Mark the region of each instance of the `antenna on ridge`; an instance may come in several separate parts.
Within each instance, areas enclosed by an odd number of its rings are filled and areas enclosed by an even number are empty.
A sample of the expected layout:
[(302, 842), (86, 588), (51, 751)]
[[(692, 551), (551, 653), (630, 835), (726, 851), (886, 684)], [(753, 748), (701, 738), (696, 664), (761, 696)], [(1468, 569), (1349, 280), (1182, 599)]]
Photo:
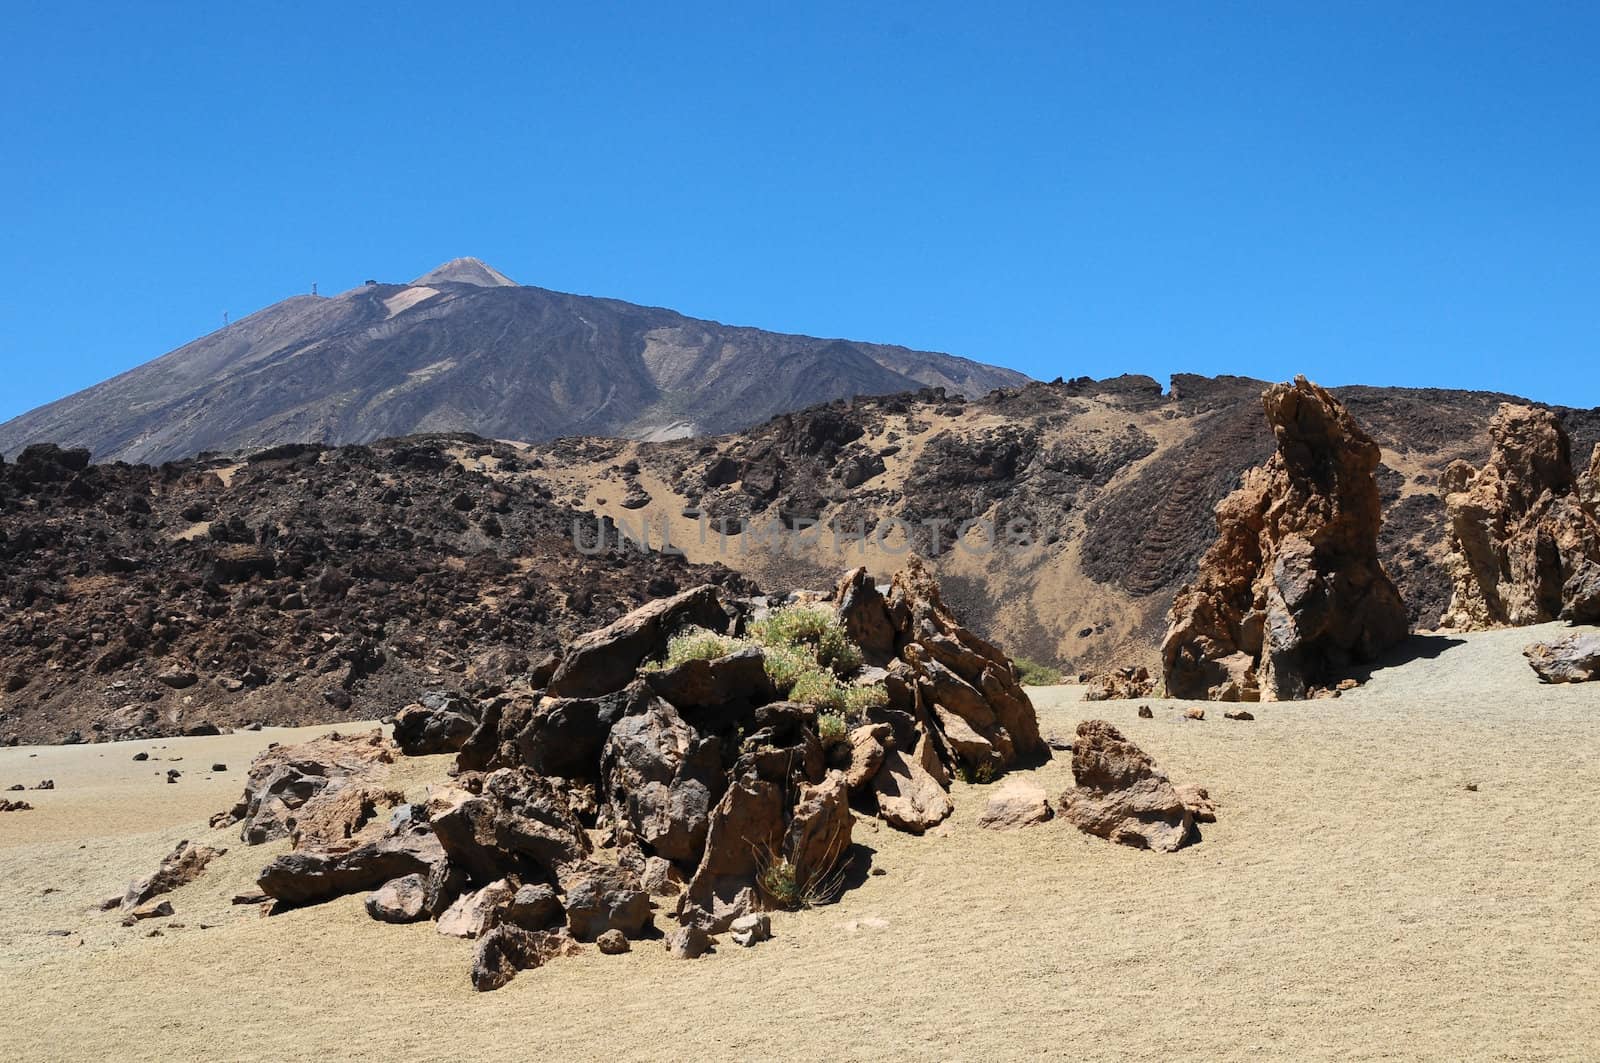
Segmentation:
[(223, 313), (223, 323), (225, 329), (229, 324), (229, 316), (228, 311), (225, 310)]
[(311, 293), (314, 297), (318, 295), (317, 284), (313, 281)]

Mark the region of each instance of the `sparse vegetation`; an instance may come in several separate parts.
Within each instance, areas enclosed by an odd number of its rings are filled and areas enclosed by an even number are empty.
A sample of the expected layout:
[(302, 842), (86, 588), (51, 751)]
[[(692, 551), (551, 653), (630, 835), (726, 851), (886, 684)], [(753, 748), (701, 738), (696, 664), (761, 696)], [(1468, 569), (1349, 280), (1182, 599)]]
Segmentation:
[(752, 626), (752, 634), (756, 641), (766, 647), (796, 650), (806, 648), (817, 664), (841, 676), (849, 675), (860, 669), (863, 662), (861, 652), (849, 638), (842, 624), (828, 609), (809, 606), (791, 606), (778, 609)]
[(1057, 667), (1029, 659), (1018, 657), (1014, 661), (1021, 684), (1027, 686), (1047, 686), (1060, 684), (1062, 680), (1062, 673)]
[(848, 724), (845, 717), (835, 713), (823, 713), (818, 718), (818, 734), (824, 745), (830, 747), (846, 741), (848, 736)]
[(670, 638), (665, 658), (645, 664), (646, 670), (657, 670), (676, 666), (692, 660), (709, 660), (719, 658), (734, 652), (744, 645), (740, 640), (720, 635), (702, 628), (690, 628)]
[(759, 888), (772, 902), (782, 908), (791, 910), (800, 906), (801, 900), (801, 889), (794, 866), (787, 859), (779, 858), (766, 863), (761, 869), (758, 878)]

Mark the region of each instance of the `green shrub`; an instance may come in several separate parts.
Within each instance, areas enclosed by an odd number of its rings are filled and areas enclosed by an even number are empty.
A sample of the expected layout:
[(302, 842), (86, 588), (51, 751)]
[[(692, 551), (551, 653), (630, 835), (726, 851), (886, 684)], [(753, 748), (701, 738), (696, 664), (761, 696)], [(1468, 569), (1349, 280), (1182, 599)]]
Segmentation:
[(709, 660), (719, 658), (734, 652), (746, 645), (740, 640), (717, 634), (701, 628), (691, 628), (670, 638), (665, 657), (656, 667), (673, 667), (692, 660)]
[(819, 668), (810, 668), (798, 677), (788, 695), (790, 701), (815, 707), (820, 712), (829, 712), (842, 715), (845, 707), (845, 690), (832, 674)]
[(830, 747), (846, 741), (848, 737), (848, 724), (845, 717), (835, 713), (822, 713), (818, 718), (818, 734), (824, 745)]
[(775, 610), (752, 626), (752, 634), (756, 641), (767, 647), (806, 651), (821, 665), (840, 675), (849, 675), (862, 666), (862, 653), (849, 638), (843, 626), (827, 608), (811, 606), (790, 606)]
[(779, 858), (768, 863), (762, 868), (758, 877), (758, 886), (779, 908), (792, 909), (799, 907), (802, 897), (802, 893), (796, 870), (787, 859)]
[(872, 709), (887, 706), (889, 702), (889, 696), (885, 687), (880, 684), (870, 686), (854, 686), (845, 689), (843, 699), (846, 719), (852, 722), (857, 722), (864, 718), (867, 712)]
[(814, 660), (807, 654), (793, 649), (778, 647), (763, 647), (764, 661), (764, 669), (781, 695), (788, 696), (800, 676), (816, 667)]
[(1046, 686), (1059, 684), (1062, 679), (1061, 672), (1055, 667), (1025, 658), (1015, 658), (1015, 663), (1021, 684), (1028, 686)]

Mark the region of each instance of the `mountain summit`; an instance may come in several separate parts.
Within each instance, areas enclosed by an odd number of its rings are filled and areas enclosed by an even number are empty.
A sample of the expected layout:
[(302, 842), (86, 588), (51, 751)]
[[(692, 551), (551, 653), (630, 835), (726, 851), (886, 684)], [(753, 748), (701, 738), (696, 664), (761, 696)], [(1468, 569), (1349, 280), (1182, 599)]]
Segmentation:
[(88, 447), (99, 461), (161, 462), (207, 451), (259, 448), (287, 442), (357, 443), (422, 432), (465, 431), (495, 438), (535, 441), (573, 434), (658, 439), (741, 430), (782, 413), (836, 399), (938, 386), (971, 397), (1027, 381), (1022, 374), (952, 356), (878, 344), (780, 334), (686, 317), (670, 310), (521, 286), (480, 260), (460, 257), (406, 284), (367, 284), (330, 297), (293, 296), (105, 382), (0, 424), (0, 454), (13, 455), (32, 442)]
[(411, 282), (411, 286), (425, 286), (443, 283), (462, 283), (485, 287), (515, 287), (516, 283), (504, 274), (478, 259), (470, 257), (454, 259), (439, 266)]

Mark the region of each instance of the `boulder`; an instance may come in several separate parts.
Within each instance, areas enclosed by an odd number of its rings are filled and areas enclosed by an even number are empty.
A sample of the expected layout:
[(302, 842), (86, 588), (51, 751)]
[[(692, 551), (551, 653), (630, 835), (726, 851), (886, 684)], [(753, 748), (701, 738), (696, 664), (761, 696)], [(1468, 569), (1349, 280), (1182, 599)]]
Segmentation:
[(752, 947), (757, 943), (771, 938), (771, 927), (770, 916), (765, 912), (753, 914), (734, 920), (729, 929), (730, 936), (735, 943), (743, 947)]
[(504, 912), (513, 902), (515, 890), (507, 880), (501, 879), (461, 895), (440, 915), (436, 924), (437, 932), (443, 935), (469, 939), (480, 937), (501, 922)]
[(881, 767), (887, 751), (886, 746), (891, 740), (892, 732), (888, 724), (869, 724), (854, 729), (849, 733), (850, 755), (849, 766), (846, 773), (846, 784), (852, 793), (861, 793), (870, 785)]
[(193, 843), (187, 840), (179, 842), (172, 852), (162, 859), (158, 868), (153, 874), (129, 884), (119, 906), (125, 911), (129, 911), (162, 894), (168, 893), (195, 880), (210, 862), (227, 851)]
[(499, 924), (479, 938), (470, 977), (474, 989), (481, 992), (491, 991), (502, 987), (514, 978), (518, 971), (536, 968), (557, 957), (577, 955), (582, 949), (562, 930), (534, 932), (509, 924)]
[(548, 694), (561, 697), (594, 697), (618, 691), (632, 681), (642, 662), (665, 653), (668, 638), (682, 627), (695, 626), (719, 632), (727, 629), (731, 619), (720, 603), (716, 587), (706, 585), (650, 602), (600, 630), (581, 636), (569, 645), (549, 684)]
[(896, 632), (889, 618), (886, 601), (864, 567), (858, 567), (847, 573), (836, 586), (834, 597), (836, 614), (851, 639), (862, 651), (867, 663), (883, 666), (896, 655)]
[[(1600, 563), (1587, 560), (1576, 568), (1562, 589), (1563, 607), (1559, 618), (1573, 624), (1600, 625)], [(1596, 447), (1597, 458), (1600, 458), (1600, 447)]]
[(684, 721), (678, 710), (668, 701), (657, 697), (642, 714), (624, 717), (613, 728), (600, 759), (606, 794), (615, 822), (622, 824), (655, 855), (690, 865), (697, 861), (704, 847), (711, 808), (720, 797), (724, 785), (721, 744), (715, 736), (704, 736)]
[(555, 891), (551, 886), (543, 884), (527, 884), (517, 889), (504, 913), (504, 920), (531, 931), (545, 930), (562, 925), (565, 921), (565, 913)]
[(682, 709), (723, 707), (738, 702), (757, 704), (773, 700), (777, 694), (765, 670), (764, 655), (760, 648), (750, 647), (717, 659), (693, 659), (672, 667), (644, 673), (644, 678), (656, 695)]
[(1105, 720), (1088, 720), (1077, 727), (1072, 766), (1077, 787), (1064, 793), (1059, 803), (1062, 817), (1084, 832), (1138, 848), (1170, 853), (1198, 839), (1192, 814), (1166, 775), (1158, 769), (1152, 759)]
[(595, 942), (600, 952), (607, 955), (617, 955), (629, 952), (631, 948), (629, 940), (621, 931), (612, 929), (604, 932), (597, 937)]
[(675, 959), (696, 959), (711, 951), (714, 943), (709, 933), (699, 926), (691, 924), (680, 927), (668, 934), (665, 940), (665, 948)]
[(621, 867), (587, 860), (565, 865), (558, 874), (563, 894), (569, 932), (579, 941), (593, 941), (605, 931), (616, 930), (629, 937), (640, 937), (653, 926), (653, 914), (649, 898), (636, 877)]
[(947, 818), (953, 810), (953, 803), (939, 782), (920, 764), (895, 750), (886, 753), (873, 784), (880, 815), (891, 825), (914, 834), (922, 834)]
[(249, 770), (243, 795), (231, 810), (212, 819), (213, 828), (241, 822), (240, 836), (247, 844), (258, 844), (289, 835), (299, 809), (315, 796), (328, 789), (342, 787), (353, 779), (367, 777), (394, 760), (394, 747), (378, 729), (364, 734), (344, 735), (334, 732), (301, 744), (268, 749), (256, 757)]
[(506, 768), (492, 773), (484, 779), (481, 793), (459, 792), (450, 797), (447, 807), (433, 816), (433, 829), (452, 864), (478, 880), (489, 881), (509, 874), (526, 880), (547, 877), (564, 864), (583, 859), (590, 850), (590, 841), (560, 790), (551, 781), (526, 768)]
[(1083, 701), (1098, 701), (1150, 697), (1154, 690), (1154, 682), (1147, 669), (1141, 666), (1126, 666), (1091, 678), (1085, 685)]
[(1464, 461), (1453, 462), (1442, 477), (1441, 486), (1450, 529), (1452, 600), (1440, 626), (1458, 630), (1536, 624), (1562, 617), (1574, 595), (1582, 599), (1573, 612), (1591, 609), (1594, 575), (1585, 575), (1589, 566), (1600, 564), (1600, 513), (1593, 498), (1587, 498), (1573, 467), (1570, 441), (1558, 416), (1550, 409), (1503, 403), (1490, 422), (1491, 454), (1482, 469), (1474, 469)]
[(432, 693), (421, 702), (405, 706), (396, 714), (393, 727), (393, 736), (402, 753), (408, 756), (421, 756), (458, 752), (476, 728), (479, 718), (473, 706), (457, 696)]
[(614, 724), (628, 716), (643, 713), (656, 698), (646, 682), (637, 679), (615, 692), (594, 698), (517, 697), (504, 707), (491, 703), (458, 757), (459, 770), (488, 770), (500, 767), (526, 766), (543, 775), (600, 784), (600, 756)]
[(799, 785), (782, 847), (782, 854), (794, 871), (796, 884), (802, 896), (821, 898), (835, 893), (847, 865), (854, 821), (849, 805), (849, 792), (844, 773), (831, 770), (820, 783)]
[(723, 932), (733, 920), (761, 909), (756, 883), (763, 859), (773, 859), (782, 850), (784, 830), (784, 786), (750, 772), (738, 777), (728, 788), (712, 812), (703, 856), (682, 897), (678, 909), (679, 919), (713, 932)]
[(417, 873), (390, 880), (367, 897), (365, 903), (366, 910), (372, 918), (384, 922), (400, 924), (416, 922), (428, 916), (426, 901), (427, 893), (427, 880)]
[(410, 824), (392, 834), (349, 848), (324, 851), (296, 851), (276, 857), (258, 874), (257, 885), (266, 896), (279, 902), (281, 907), (294, 907), (317, 903), (356, 892), (373, 890), (393, 879), (413, 874), (427, 877), (446, 856), (429, 824)]
[(1406, 607), (1379, 560), (1380, 497), (1376, 477), (1381, 450), (1331, 394), (1298, 376), (1293, 384), (1270, 386), (1262, 397), (1267, 419), (1277, 441), (1277, 451), (1267, 464), (1246, 474), (1244, 485), (1216, 507), (1219, 538), (1201, 560), (1197, 579), (1175, 597), (1162, 647), (1163, 681), (1168, 696), (1208, 700), (1287, 700), (1303, 698), (1313, 685), (1326, 685), (1355, 664), (1371, 661), (1407, 636)]
[(1532, 644), (1523, 651), (1531, 666), (1543, 682), (1555, 684), (1584, 682), (1600, 679), (1600, 630), (1580, 631), (1551, 642)]
[(288, 822), (291, 839), (296, 849), (312, 849), (338, 845), (380, 833), (395, 811), (405, 805), (404, 795), (400, 791), (357, 783), (326, 788), (306, 801)]
[(676, 866), (664, 858), (651, 855), (644, 860), (640, 877), (641, 885), (652, 897), (671, 897), (681, 893), (684, 885), (683, 880)]
[(979, 827), (992, 830), (1013, 830), (1048, 821), (1053, 815), (1044, 789), (1036, 784), (1018, 779), (1009, 779), (989, 799), (977, 822)]

